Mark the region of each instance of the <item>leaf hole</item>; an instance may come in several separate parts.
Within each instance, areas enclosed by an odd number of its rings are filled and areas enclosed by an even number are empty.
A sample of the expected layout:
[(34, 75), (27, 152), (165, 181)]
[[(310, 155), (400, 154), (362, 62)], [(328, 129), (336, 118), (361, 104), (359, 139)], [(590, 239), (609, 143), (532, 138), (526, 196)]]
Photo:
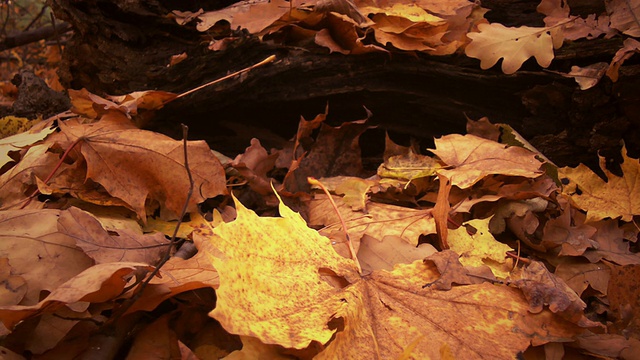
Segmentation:
[(344, 288), (350, 284), (345, 278), (337, 274), (332, 270), (328, 268), (319, 268), (318, 272), (322, 280), (326, 282), (330, 285), (335, 288), (340, 289)]

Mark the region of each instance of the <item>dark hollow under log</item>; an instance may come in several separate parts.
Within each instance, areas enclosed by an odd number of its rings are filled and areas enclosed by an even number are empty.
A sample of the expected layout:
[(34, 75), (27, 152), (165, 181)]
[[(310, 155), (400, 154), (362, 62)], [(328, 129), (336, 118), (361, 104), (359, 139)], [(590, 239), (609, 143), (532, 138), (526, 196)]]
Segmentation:
[[(192, 127), (192, 136), (208, 140), (214, 149), (230, 155), (244, 151), (250, 137), (260, 138), (267, 146), (278, 146), (279, 142), (294, 135), (300, 114), (310, 119), (329, 105), (329, 121), (336, 123), (364, 118), (364, 106), (373, 113), (372, 122), (392, 132), (399, 142), (413, 136), (424, 139), (426, 147), (433, 136), (464, 131), (466, 116), (476, 119), (486, 115), (493, 122), (509, 123), (542, 152), (559, 165), (575, 165), (581, 162), (596, 167), (596, 153), (618, 159), (621, 140), (625, 141), (632, 157), (640, 155), (640, 64), (637, 55), (626, 62), (616, 83), (606, 79), (590, 90), (580, 91), (573, 80), (542, 69), (531, 59), (514, 75), (503, 75), (497, 67), (481, 71), (478, 61), (462, 55), (435, 57), (409, 53), (377, 54), (350, 56), (331, 54), (319, 47), (301, 48), (262, 42), (247, 35), (224, 51), (207, 51), (208, 35), (199, 32), (192, 26), (179, 26), (166, 17), (174, 3), (166, 1), (87, 1), (53, 0), (53, 7), (57, 16), (73, 25), (76, 33), (66, 46), (61, 74), (62, 81), (73, 88), (86, 88), (98, 94), (121, 94), (139, 90), (156, 89), (180, 93), (255, 63), (273, 54), (277, 55), (277, 62), (211, 88), (207, 88), (168, 105), (149, 126), (170, 133), (183, 121)], [(609, 62), (622, 43), (621, 38), (578, 41), (563, 45), (549, 70), (567, 72), (572, 65), (583, 66), (601, 61)], [(517, 2), (486, 1), (482, 5), (495, 10), (487, 15), (492, 21), (510, 25), (540, 25), (542, 17), (534, 11), (538, 1), (525, 0)], [(222, 1), (181, 2), (179, 10), (216, 9), (230, 4)], [(573, 1), (574, 8), (584, 12), (601, 11), (599, 1)], [(169, 68), (170, 56), (185, 52), (189, 57), (182, 62)], [(372, 140), (367, 151), (381, 150), (379, 142)]]

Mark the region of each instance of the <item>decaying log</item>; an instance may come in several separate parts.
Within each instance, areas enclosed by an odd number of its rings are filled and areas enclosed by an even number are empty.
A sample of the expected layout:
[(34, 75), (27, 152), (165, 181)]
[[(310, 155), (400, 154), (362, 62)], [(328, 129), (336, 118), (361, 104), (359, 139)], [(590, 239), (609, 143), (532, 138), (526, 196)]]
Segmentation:
[[(293, 135), (300, 115), (310, 118), (322, 112), (329, 103), (329, 121), (338, 122), (363, 118), (367, 107), (373, 114), (372, 122), (393, 132), (400, 142), (404, 136), (414, 136), (428, 140), (434, 136), (464, 131), (466, 119), (487, 116), (491, 121), (510, 124), (558, 165), (595, 164), (597, 151), (606, 156), (619, 156), (620, 140), (625, 141), (631, 155), (640, 156), (640, 61), (635, 57), (626, 62), (616, 83), (606, 79), (590, 90), (580, 91), (572, 79), (562, 77), (556, 72), (568, 72), (573, 64), (583, 66), (602, 61), (609, 62), (622, 43), (620, 38), (577, 41), (560, 48), (548, 72), (530, 59), (515, 75), (503, 75), (497, 67), (481, 71), (478, 61), (461, 55), (433, 57), (408, 53), (353, 55), (330, 54), (320, 47), (298, 48), (262, 42), (246, 34), (224, 51), (213, 52), (206, 48), (211, 36), (197, 31), (193, 25), (180, 26), (166, 16), (173, 10), (213, 10), (229, 5), (230, 1), (180, 2), (181, 9), (169, 8), (177, 3), (164, 1), (98, 0), (83, 1), (53, 0), (52, 5), (57, 17), (73, 25), (75, 34), (66, 47), (60, 75), (63, 82), (73, 88), (85, 88), (97, 94), (121, 94), (139, 90), (158, 89), (180, 93), (257, 62), (273, 54), (278, 56), (277, 62), (215, 87), (205, 89), (168, 105), (150, 126), (170, 132), (181, 122), (189, 123), (193, 134), (210, 142), (213, 148), (229, 153), (242, 152), (251, 136), (260, 138), (269, 146)], [(507, 25), (540, 25), (542, 17), (534, 11), (538, 0), (513, 1), (487, 0), (481, 4), (494, 10), (486, 16)], [(573, 8), (585, 13), (601, 11), (602, 1), (570, 1)], [(186, 53), (187, 59), (173, 66), (168, 66), (171, 56)]]

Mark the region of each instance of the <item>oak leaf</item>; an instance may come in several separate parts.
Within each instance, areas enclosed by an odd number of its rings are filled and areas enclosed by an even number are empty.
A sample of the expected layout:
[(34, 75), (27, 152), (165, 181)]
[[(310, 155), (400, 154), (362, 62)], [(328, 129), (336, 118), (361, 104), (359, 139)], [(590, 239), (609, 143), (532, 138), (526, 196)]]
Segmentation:
[(559, 27), (536, 28), (524, 26), (516, 28), (508, 27), (498, 23), (478, 24), (478, 32), (471, 32), (466, 35), (473, 40), (465, 49), (466, 56), (481, 59), (481, 69), (487, 69), (496, 64), (499, 59), (503, 58), (502, 69), (505, 74), (511, 74), (517, 71), (526, 60), (533, 56), (541, 67), (545, 68), (549, 66), (554, 57), (553, 49), (561, 47), (563, 38)]
[(600, 166), (606, 177), (606, 181), (602, 179), (586, 166), (582, 164), (575, 168), (567, 167), (559, 169), (561, 177), (566, 178), (568, 184), (562, 189), (580, 209), (587, 211), (587, 217), (586, 222), (595, 221), (609, 217), (613, 219), (620, 217), (624, 221), (631, 221), (634, 215), (640, 215), (640, 177), (640, 161), (627, 157), (626, 146), (621, 149), (623, 161), (621, 165), (623, 176), (616, 176), (607, 169), (605, 159), (600, 156)]
[(620, 31), (627, 35), (635, 37), (640, 37), (640, 2), (629, 0), (606, 0), (605, 3), (607, 11), (610, 15), (611, 27)]
[(585, 216), (579, 213), (572, 215), (572, 210), (566, 199), (559, 198), (559, 203), (562, 208), (562, 213), (559, 217), (548, 220), (543, 228), (542, 245), (549, 249), (560, 247), (559, 256), (581, 256), (588, 248), (598, 248), (598, 243), (591, 239), (598, 229), (594, 227), (583, 223)]
[(180, 24), (185, 24), (194, 19), (198, 19), (197, 29), (202, 32), (206, 31), (213, 26), (220, 20), (225, 20), (229, 22), (232, 29), (239, 27), (247, 29), (250, 33), (254, 34), (258, 33), (271, 25), (277, 20), (290, 11), (290, 4), (283, 0), (275, 0), (273, 1), (242, 1), (231, 5), (221, 10), (206, 12), (201, 12), (196, 13), (175, 11), (173, 12), (176, 17), (176, 21)]

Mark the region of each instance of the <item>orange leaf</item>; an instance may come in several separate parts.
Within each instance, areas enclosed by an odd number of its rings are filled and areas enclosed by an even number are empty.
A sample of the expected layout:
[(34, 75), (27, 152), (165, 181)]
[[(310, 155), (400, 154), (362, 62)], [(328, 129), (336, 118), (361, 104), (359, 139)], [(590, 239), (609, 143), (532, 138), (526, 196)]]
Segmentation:
[[(441, 277), (434, 267), (419, 261), (405, 265), (396, 265), (393, 271), (376, 271), (361, 278), (353, 262), (335, 254), (328, 239), (308, 228), (300, 216), (280, 203), (280, 218), (261, 218), (236, 201), (238, 216), (235, 221), (215, 227), (209, 240), (212, 244), (211, 259), (220, 275), (217, 307), (210, 313), (231, 333), (255, 337), (265, 344), (278, 344), (285, 347), (305, 348), (314, 340), (325, 345), (336, 332), (334, 340), (315, 359), (357, 358), (374, 359), (397, 359), (411, 345), (416, 358), (440, 358), (440, 350), (450, 351), (454, 359), (512, 358), (532, 344), (540, 344), (552, 341), (567, 341), (579, 331), (575, 326), (555, 317), (548, 310), (532, 316), (520, 292), (512, 288), (487, 284), (456, 287), (447, 292), (423, 287)], [(538, 330), (544, 327), (544, 335)]]
[[(87, 177), (99, 183), (113, 196), (123, 200), (136, 212), (141, 219), (146, 219), (145, 203), (149, 200), (160, 205), (162, 217), (174, 218), (180, 213), (185, 203), (189, 185), (189, 181), (184, 165), (183, 142), (154, 132), (133, 128), (122, 114), (112, 111), (98, 122), (91, 124), (82, 124), (66, 122), (60, 124), (61, 130), (72, 143), (82, 137), (81, 151), (87, 163)], [(193, 195), (189, 203), (188, 211), (194, 211), (197, 204), (209, 198), (226, 193), (226, 181), (224, 171), (221, 164), (204, 141), (189, 141), (188, 146), (189, 165), (195, 182)]]
[(587, 211), (587, 217), (586, 222), (595, 221), (609, 217), (613, 219), (620, 217), (624, 221), (631, 221), (634, 215), (640, 215), (640, 193), (638, 189), (640, 185), (640, 161), (628, 157), (625, 146), (621, 150), (624, 163), (620, 164), (624, 176), (620, 177), (607, 170), (605, 158), (600, 157), (600, 166), (608, 181), (603, 180), (586, 166), (582, 164), (575, 168), (566, 167), (559, 169), (561, 176), (569, 180), (569, 184), (564, 187), (563, 192), (569, 195), (574, 203), (580, 208)]
[(471, 186), (484, 177), (490, 174), (497, 174), (535, 178), (542, 173), (539, 169), (542, 163), (536, 159), (536, 155), (530, 151), (520, 147), (509, 147), (499, 143), (472, 135), (450, 134), (435, 140), (436, 149), (431, 151), (451, 168), (437, 171), (451, 180), (451, 184), (463, 189)]

